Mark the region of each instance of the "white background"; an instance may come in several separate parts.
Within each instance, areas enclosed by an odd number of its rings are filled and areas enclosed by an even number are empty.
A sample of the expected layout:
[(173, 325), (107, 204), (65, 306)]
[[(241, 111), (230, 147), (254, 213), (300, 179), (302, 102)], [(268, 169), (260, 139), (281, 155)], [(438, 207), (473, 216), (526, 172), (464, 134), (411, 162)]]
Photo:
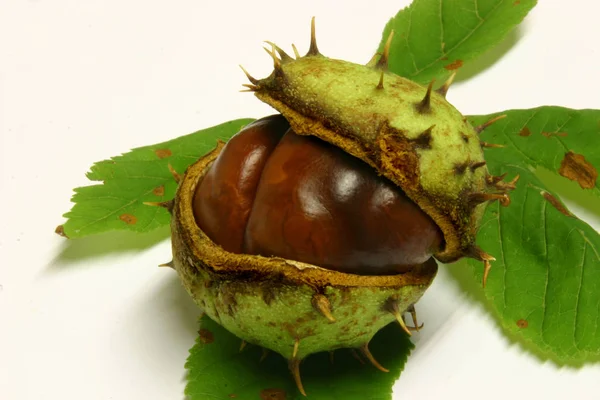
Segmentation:
[[(155, 267), (171, 258), (168, 239), (153, 247), (153, 239), (165, 234), (165, 230), (140, 238), (132, 247), (129, 235), (113, 234), (70, 242), (52, 233), (70, 206), (71, 188), (88, 184), (84, 175), (91, 164), (137, 146), (155, 143), (238, 117), (259, 117), (273, 112), (249, 94), (237, 92), (246, 80), (237, 65), (241, 63), (258, 78), (267, 75), (272, 63), (261, 48), (263, 40), (273, 40), (288, 50), (293, 41), (302, 52), (307, 50), (310, 17), (316, 14), (319, 46), (325, 55), (365, 63), (376, 48), (384, 22), (408, 1), (328, 1), (158, 1), (0, 0), (0, 145), (1, 157), (0, 208), (2, 212), (0, 243), (0, 400), (51, 399), (183, 399), (186, 355), (196, 336), (198, 310), (180, 287), (174, 271)], [(452, 275), (465, 276), (455, 267), (442, 267), (438, 279), (417, 307), (426, 328), (414, 337), (417, 347), (395, 388), (396, 399), (566, 399), (598, 399), (600, 395), (600, 365), (561, 368), (540, 360), (505, 338), (481, 305), (468, 297)], [(587, 0), (542, 0), (518, 31), (487, 57), (502, 59), (491, 66), (490, 58), (463, 68), (462, 77), (482, 68), (481, 74), (453, 85), (448, 99), (466, 114), (487, 113), (505, 109), (554, 104), (577, 108), (600, 108), (600, 31), (598, 2)], [(595, 216), (585, 217), (600, 227)]]

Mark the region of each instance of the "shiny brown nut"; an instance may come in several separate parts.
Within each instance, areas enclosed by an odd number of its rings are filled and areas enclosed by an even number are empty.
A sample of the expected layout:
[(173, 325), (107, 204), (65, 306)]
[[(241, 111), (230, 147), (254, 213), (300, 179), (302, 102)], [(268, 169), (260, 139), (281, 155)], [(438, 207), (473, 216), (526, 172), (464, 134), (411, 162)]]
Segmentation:
[(198, 186), (194, 198), (194, 213), (199, 227), (215, 242), (229, 252), (278, 257), (300, 261), (335, 270), (362, 275), (375, 275), (401, 273), (428, 260), (443, 245), (442, 233), (433, 221), (395, 185), (362, 161), (315, 137), (296, 135), (282, 116), (276, 115), (259, 120), (248, 126), (230, 140)]

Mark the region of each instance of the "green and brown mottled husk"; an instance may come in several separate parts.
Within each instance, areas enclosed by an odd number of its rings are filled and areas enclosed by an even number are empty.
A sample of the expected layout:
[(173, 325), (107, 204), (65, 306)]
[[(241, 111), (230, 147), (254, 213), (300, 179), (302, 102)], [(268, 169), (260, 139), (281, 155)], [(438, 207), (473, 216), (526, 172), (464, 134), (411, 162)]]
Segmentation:
[(228, 253), (213, 242), (202, 232), (195, 222), (192, 209), (192, 196), (204, 173), (220, 151), (219, 147), (189, 168), (180, 184), (173, 209), (172, 228), (173, 263), (187, 291), (212, 319), (243, 340), (272, 350), (291, 360), (299, 360), (313, 353), (341, 348), (365, 348), (376, 332), (392, 321), (420, 298), (436, 274), (437, 266), (433, 260), (414, 268), (411, 272), (393, 276), (359, 276), (324, 269), (317, 266), (280, 258)]

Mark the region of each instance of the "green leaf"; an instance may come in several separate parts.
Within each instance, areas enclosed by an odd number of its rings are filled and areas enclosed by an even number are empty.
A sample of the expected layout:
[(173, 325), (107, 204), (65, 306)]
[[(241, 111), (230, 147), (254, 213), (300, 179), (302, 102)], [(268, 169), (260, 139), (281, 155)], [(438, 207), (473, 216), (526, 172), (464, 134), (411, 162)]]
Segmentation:
[[(189, 371), (185, 394), (192, 400), (220, 399), (229, 400), (281, 399), (295, 400), (306, 399), (298, 391), (287, 367), (287, 363), (280, 355), (271, 353), (261, 362), (262, 349), (249, 344), (244, 351), (240, 352), (240, 340), (220, 326), (205, 316), (201, 320), (201, 328), (195, 345), (190, 351), (186, 366)], [(301, 373), (304, 387), (311, 400), (390, 400), (394, 383), (402, 370), (413, 345), (397, 324), (390, 324), (376, 335), (371, 342), (370, 347), (372, 354), (391, 372), (387, 373), (379, 371), (369, 364), (361, 364), (348, 349), (336, 350), (332, 365), (329, 354), (322, 353), (310, 356), (301, 364)]]
[[(486, 149), (486, 159), (491, 173), (495, 175), (507, 173), (509, 179), (517, 174), (521, 176), (516, 190), (511, 193), (511, 204), (507, 208), (494, 203), (487, 208), (477, 239), (479, 245), (496, 258), (489, 276), (485, 294), (498, 314), (505, 329), (529, 343), (546, 357), (562, 362), (580, 362), (600, 355), (600, 235), (587, 224), (571, 214), (552, 192), (547, 189), (535, 173), (536, 167), (543, 166), (557, 170), (566, 153), (573, 151), (584, 153), (586, 158), (598, 166), (600, 152), (592, 144), (598, 137), (600, 110), (572, 110), (556, 107), (542, 107), (534, 110), (516, 110), (504, 112), (508, 117), (490, 126), (483, 134), (483, 140), (505, 145), (504, 149)], [(482, 277), (482, 263), (470, 261), (478, 280)], [(474, 125), (480, 124), (493, 116), (479, 116), (471, 118)], [(587, 190), (598, 191), (597, 183)]]
[(388, 22), (383, 32), (378, 51), (382, 51), (391, 29), (395, 31), (389, 58), (389, 67), (390, 71), (425, 85), (435, 78), (440, 79), (497, 44), (517, 25), (521, 22), (528, 13), (536, 4), (536, 0), (414, 0), (411, 5), (402, 10)]
[(159, 144), (137, 148), (125, 154), (94, 164), (87, 176), (91, 181), (102, 181), (102, 184), (76, 188), (72, 200), (75, 204), (69, 213), (64, 214), (68, 219), (62, 228), (66, 237), (76, 238), (113, 230), (129, 230), (139, 232), (146, 232), (168, 224), (170, 220), (168, 212), (164, 208), (144, 205), (143, 202), (158, 202), (173, 199), (177, 185), (167, 165), (171, 165), (177, 171), (181, 173), (201, 156), (214, 148), (218, 140), (227, 140), (253, 119), (241, 119), (231, 121)]
[[(576, 110), (560, 107), (546, 106), (540, 108), (524, 110), (512, 110), (501, 114), (507, 114), (508, 118), (500, 121), (493, 125), (485, 131), (484, 140), (511, 146), (518, 154), (519, 159), (522, 163), (536, 167), (541, 166), (578, 182), (581, 188), (600, 196), (600, 183), (597, 179), (597, 169), (600, 165), (600, 148), (597, 144), (600, 139), (600, 110)], [(476, 123), (480, 122), (492, 116), (479, 116)], [(583, 158), (575, 156), (580, 154)]]

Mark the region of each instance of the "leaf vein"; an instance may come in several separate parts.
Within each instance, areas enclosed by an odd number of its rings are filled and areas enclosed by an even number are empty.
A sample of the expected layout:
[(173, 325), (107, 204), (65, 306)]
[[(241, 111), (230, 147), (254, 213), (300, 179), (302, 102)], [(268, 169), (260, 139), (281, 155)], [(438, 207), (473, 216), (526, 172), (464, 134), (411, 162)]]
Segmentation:
[(444, 53), (445, 42), (444, 39), (444, 32), (443, 11), (443, 0), (439, 0), (439, 10), (440, 30), (440, 48), (443, 55)]
[(407, 32), (406, 36), (404, 38), (406, 43), (407, 49), (412, 61), (414, 69), (417, 70), (418, 68), (416, 64), (416, 60), (410, 44), (410, 39), (412, 23), (412, 7), (408, 7), (409, 15), (408, 17)]
[(499, 214), (498, 223), (498, 230), (501, 244), (500, 247), (501, 254), (500, 254), (503, 265), (503, 288), (504, 286), (503, 295), (503, 314), (507, 307), (507, 300), (506, 302), (507, 292), (506, 278), (508, 266), (506, 262), (505, 251), (505, 244), (504, 231), (502, 227), (502, 220), (501, 216), (502, 210), (500, 210), (500, 206), (497, 201), (496, 206)]
[(580, 265), (581, 271), (580, 279), (578, 288), (576, 293), (575, 314), (574, 318), (573, 341), (575, 348), (580, 351), (577, 341), (578, 319), (580, 312), (580, 300), (583, 283), (584, 270), (585, 266), (586, 254), (587, 247), (585, 239), (584, 240), (583, 247), (583, 251)]
[(543, 343), (547, 345), (545, 337), (545, 329), (544, 327), (546, 323), (548, 300), (548, 290), (550, 274), (550, 266), (548, 262), (548, 234), (547, 217), (546, 213), (547, 209), (547, 203), (545, 200), (542, 204), (542, 212), (541, 214), (543, 219), (544, 233), (544, 246), (545, 252), (544, 257), (546, 264), (546, 276), (543, 299), (542, 310), (541, 334), (540, 336)]
[(474, 0), (474, 10), (477, 17), (480, 21), (483, 21), (483, 18), (480, 16), (478, 8), (478, 0)]

